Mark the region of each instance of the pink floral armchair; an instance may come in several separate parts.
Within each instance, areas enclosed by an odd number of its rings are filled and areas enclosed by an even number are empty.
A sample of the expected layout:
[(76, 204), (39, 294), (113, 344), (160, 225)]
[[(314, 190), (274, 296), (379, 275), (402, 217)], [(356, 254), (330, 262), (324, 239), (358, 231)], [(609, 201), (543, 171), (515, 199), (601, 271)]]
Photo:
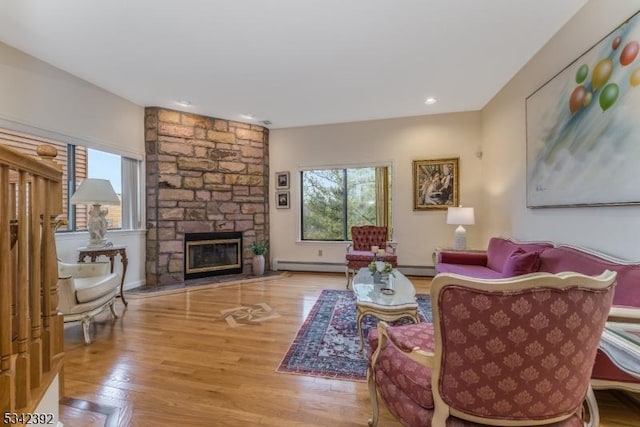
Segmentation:
[[(607, 271), (596, 278), (575, 273), (537, 273), (508, 279), (482, 280), (451, 274), (440, 274), (432, 281), (433, 323), (388, 327), (383, 321), (369, 336), (370, 347), (368, 381), (373, 407), (373, 416), (368, 425), (375, 426), (378, 420), (378, 395), (390, 411), (406, 426), (551, 425), (555, 427), (599, 425), (597, 405), (589, 382), (597, 348), (611, 304), (616, 273)], [(588, 423), (583, 420), (583, 403), (586, 399), (589, 412)]]
[(384, 255), (377, 256), (378, 260), (390, 263), (394, 268), (397, 267), (396, 243), (388, 241), (388, 236), (387, 227), (383, 226), (353, 226), (351, 229), (352, 241), (348, 245), (345, 260), (347, 284), (347, 288), (349, 288), (350, 278), (359, 268), (367, 267), (372, 262), (376, 256), (371, 249), (376, 246), (381, 250), (384, 250)]

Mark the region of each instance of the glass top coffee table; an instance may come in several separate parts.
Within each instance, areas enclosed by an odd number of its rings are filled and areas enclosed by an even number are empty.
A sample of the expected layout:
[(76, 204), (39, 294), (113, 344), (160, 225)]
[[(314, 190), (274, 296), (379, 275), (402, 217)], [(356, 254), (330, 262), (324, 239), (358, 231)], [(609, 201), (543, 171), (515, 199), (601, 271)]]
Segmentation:
[(640, 379), (640, 324), (636, 324), (615, 322), (607, 322), (600, 341), (600, 349), (609, 356), (610, 360), (619, 368), (623, 371), (632, 376)]
[(360, 339), (360, 350), (363, 349), (364, 340), (361, 322), (365, 315), (372, 315), (381, 320), (388, 321), (393, 321), (403, 318), (409, 318), (415, 323), (419, 323), (418, 306), (415, 296), (415, 289), (412, 283), (401, 273), (394, 269), (387, 282), (381, 283), (374, 283), (374, 279), (370, 271), (366, 268), (361, 268), (354, 277), (352, 283), (352, 288), (356, 296), (357, 326)]

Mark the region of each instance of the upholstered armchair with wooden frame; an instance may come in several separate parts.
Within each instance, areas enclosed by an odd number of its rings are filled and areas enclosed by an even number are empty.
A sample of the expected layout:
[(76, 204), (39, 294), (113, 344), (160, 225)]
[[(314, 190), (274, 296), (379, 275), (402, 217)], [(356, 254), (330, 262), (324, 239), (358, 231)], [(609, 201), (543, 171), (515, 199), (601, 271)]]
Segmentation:
[(106, 262), (86, 263), (65, 263), (58, 261), (58, 290), (59, 296), (58, 311), (63, 315), (64, 323), (81, 321), (84, 336), (85, 344), (91, 344), (89, 327), (93, 317), (103, 311), (108, 307), (114, 319), (118, 318), (114, 305), (122, 277), (117, 273), (110, 273), (110, 264)]
[[(346, 255), (345, 260), (346, 268), (347, 290), (349, 287), (351, 276), (360, 268), (366, 267), (375, 259), (390, 263), (394, 268), (397, 267), (397, 259), (396, 252), (397, 244), (388, 240), (388, 230), (386, 226), (376, 226), (368, 225), (366, 226), (352, 226), (351, 231), (352, 241), (348, 243), (346, 250)], [(384, 255), (377, 254), (372, 251), (372, 247), (377, 247), (379, 251), (384, 251)]]
[[(606, 271), (596, 278), (575, 273), (537, 273), (506, 279), (485, 280), (445, 273), (435, 277), (432, 284), (433, 323), (389, 327), (383, 322), (368, 335), (370, 345), (368, 379), (374, 414), (368, 425), (375, 426), (378, 420), (378, 395), (390, 410), (405, 426), (519, 426), (552, 425), (556, 427), (598, 426), (599, 416), (590, 382), (591, 371), (600, 339), (612, 301), (616, 272)], [(586, 418), (584, 401), (589, 414)]]

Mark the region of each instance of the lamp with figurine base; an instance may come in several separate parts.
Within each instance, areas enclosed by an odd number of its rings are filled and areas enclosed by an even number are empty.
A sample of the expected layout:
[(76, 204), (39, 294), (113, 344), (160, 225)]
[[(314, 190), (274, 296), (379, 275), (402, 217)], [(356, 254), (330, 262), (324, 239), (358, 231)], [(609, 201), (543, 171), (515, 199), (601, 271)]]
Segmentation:
[(101, 209), (101, 205), (120, 205), (120, 201), (109, 180), (93, 178), (86, 178), (81, 184), (71, 197), (70, 202), (72, 205), (83, 204), (92, 205), (90, 209), (87, 227), (89, 232), (89, 243), (87, 247), (92, 248), (105, 247), (107, 242), (105, 237), (107, 232), (107, 223), (106, 216), (108, 213), (108, 209)]

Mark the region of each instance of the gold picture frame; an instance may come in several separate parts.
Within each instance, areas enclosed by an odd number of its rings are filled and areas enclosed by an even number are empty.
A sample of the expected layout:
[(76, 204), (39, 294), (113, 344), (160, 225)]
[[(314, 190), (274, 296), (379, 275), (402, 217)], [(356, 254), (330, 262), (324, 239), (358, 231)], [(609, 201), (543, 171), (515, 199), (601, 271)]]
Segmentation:
[(446, 159), (422, 160), (413, 160), (413, 190), (414, 210), (442, 210), (459, 205), (459, 158), (450, 158)]

